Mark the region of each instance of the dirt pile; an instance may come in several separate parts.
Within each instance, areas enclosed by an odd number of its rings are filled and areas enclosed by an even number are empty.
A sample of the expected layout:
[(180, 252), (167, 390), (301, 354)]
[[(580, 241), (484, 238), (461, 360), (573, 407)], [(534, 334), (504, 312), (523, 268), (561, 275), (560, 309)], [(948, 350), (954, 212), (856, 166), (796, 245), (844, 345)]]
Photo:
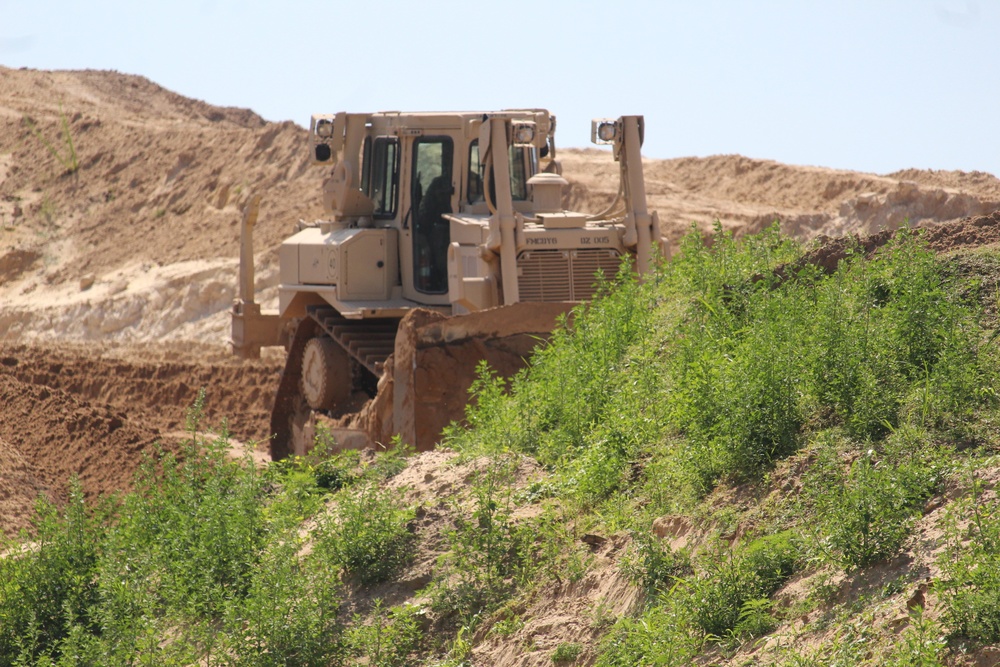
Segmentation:
[[(264, 195), (257, 235), (260, 248), (275, 249), (296, 219), (318, 216), (321, 170), (308, 170), (303, 129), (291, 123), (269, 124), (248, 110), (218, 108), (179, 96), (139, 77), (107, 72), (41, 72), (0, 68), (0, 286), (5, 304), (0, 315), (0, 338), (158, 339), (176, 332), (178, 338), (204, 338), (222, 332), (222, 325), (209, 325), (207, 333), (190, 332), (191, 325), (224, 311), (232, 301), (240, 209), (252, 190)], [(266, 257), (260, 272), (262, 288), (269, 279)]]
[(12, 532), (26, 526), (30, 508), (41, 491), (58, 502), (65, 499), (70, 478), (77, 477), (86, 497), (93, 498), (127, 488), (132, 476), (142, 461), (144, 452), (151, 450), (159, 435), (157, 431), (112, 408), (81, 400), (69, 393), (41, 385), (22, 382), (9, 375), (0, 375), (0, 403), (3, 407), (3, 417), (0, 422), (0, 506), (7, 510), (0, 515), (0, 532)]
[(201, 390), (205, 391), (202, 427), (218, 428), (224, 419), (232, 436), (245, 442), (265, 438), (274, 389), (283, 361), (276, 355), (270, 355), (259, 361), (241, 362), (217, 347), (205, 345), (139, 345), (130, 347), (73, 345), (48, 346), (4, 344), (0, 346), (0, 377), (8, 375), (23, 383), (55, 389), (83, 400), (126, 413), (132, 418), (166, 435), (184, 430), (187, 413)]
[[(1000, 243), (1000, 210), (990, 215), (971, 217), (947, 224), (937, 224), (924, 228), (917, 228), (916, 233), (921, 233), (929, 248), (939, 253), (946, 253), (957, 250), (995, 245)], [(878, 249), (886, 245), (900, 230), (884, 230), (872, 235), (851, 234), (832, 239), (828, 237), (819, 237), (815, 248), (809, 251), (793, 264), (792, 269), (808, 265), (817, 266), (827, 273), (833, 273), (838, 267), (840, 262), (847, 258), (851, 252), (860, 252), (867, 258), (873, 257)], [(783, 280), (788, 274), (788, 267), (782, 266), (775, 271)]]
[[(872, 234), (884, 229), (895, 229), (905, 224), (924, 225), (988, 214), (1000, 208), (1000, 180), (991, 174), (910, 170), (884, 176), (824, 168), (794, 166), (735, 155), (644, 161), (649, 207), (658, 211), (663, 233), (674, 242), (695, 223), (703, 230), (709, 230), (714, 220), (739, 233), (754, 233), (778, 220), (784, 233), (801, 240), (852, 233)], [(565, 173), (572, 184), (566, 196), (566, 205), (592, 210), (609, 204), (617, 187), (617, 165), (608, 162), (607, 153), (597, 150), (560, 151)]]
[(238, 447), (266, 438), (273, 392), (284, 360), (274, 354), (255, 362), (240, 362), (216, 346), (197, 344), (122, 345), (44, 345), (0, 344), (0, 523), (0, 533), (12, 533), (27, 526), (36, 499), (41, 493), (58, 502), (65, 500), (68, 482), (74, 475), (80, 478), (84, 493), (90, 498), (128, 488), (143, 453), (157, 445), (171, 450), (186, 438), (187, 415), (202, 388), (206, 392), (199, 429), (217, 431), (226, 426)]

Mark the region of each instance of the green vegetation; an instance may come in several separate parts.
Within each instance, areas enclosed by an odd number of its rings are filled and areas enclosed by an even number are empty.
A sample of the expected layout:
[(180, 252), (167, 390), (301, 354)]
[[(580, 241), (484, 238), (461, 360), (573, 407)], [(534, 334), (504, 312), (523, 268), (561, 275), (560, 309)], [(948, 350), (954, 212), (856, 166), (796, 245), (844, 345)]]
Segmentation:
[(573, 663), (579, 656), (582, 652), (583, 648), (581, 644), (575, 643), (565, 643), (561, 644), (553, 651), (552, 658), (553, 663), (557, 664), (564, 663)]
[[(167, 452), (144, 466), (133, 493), (91, 509), (85, 506), (78, 486), (61, 512), (45, 503), (39, 509), (35, 539), (24, 548), (7, 544), (8, 555), (0, 560), (0, 665), (44, 664), (63, 665), (186, 665), (206, 659), (211, 664), (260, 665), (324, 665), (344, 654), (344, 641), (357, 646), (356, 633), (344, 637), (345, 625), (338, 612), (345, 593), (340, 572), (350, 577), (365, 565), (364, 580), (385, 578), (400, 564), (410, 538), (405, 526), (410, 514), (398, 508), (398, 498), (376, 486), (395, 468), (396, 453), (365, 467), (349, 454), (329, 459), (290, 459), (260, 472), (248, 461), (230, 460), (225, 432), (212, 441), (196, 437), (200, 400), (190, 419), (191, 438), (179, 456)], [(318, 522), (312, 541), (299, 530), (303, 520)], [(336, 502), (337, 512), (320, 513), (330, 497)], [(331, 479), (342, 480), (338, 490), (331, 492)], [(372, 515), (363, 525), (357, 518), (366, 511)]]
[[(87, 507), (78, 488), (61, 510), (42, 502), (30, 544), (8, 543), (0, 563), (0, 665), (55, 664), (369, 665), (467, 664), (483, 641), (510, 641), (559, 665), (592, 658), (601, 666), (717, 664), (830, 665), (941, 665), (962, 651), (1000, 640), (1000, 518), (995, 499), (998, 402), (993, 381), (1000, 370), (997, 342), (975, 281), (926, 249), (919, 235), (904, 230), (870, 258), (854, 247), (830, 274), (803, 260), (803, 249), (771, 231), (739, 241), (719, 231), (709, 247), (692, 231), (677, 257), (642, 284), (624, 274), (602, 282), (602, 297), (579, 308), (523, 372), (507, 382), (482, 367), (466, 427), (451, 426), (446, 439), (468, 471), (465, 488), (416, 508), (388, 480), (406, 468), (401, 449), (366, 458), (355, 452), (328, 456), (329, 436), (320, 432), (314, 456), (277, 462), (262, 470), (227, 457), (224, 432), (216, 441), (197, 438), (197, 405), (186, 450), (149, 461), (131, 494)], [(641, 597), (629, 614), (618, 615), (604, 599), (581, 620), (592, 635), (566, 637), (542, 650), (527, 637), (534, 602), (553, 590), (568, 595), (610, 554)], [(945, 533), (935, 582), (906, 565), (916, 529), (941, 528)], [(420, 589), (399, 597), (417, 565), (413, 550), (429, 540), (440, 556)], [(906, 602), (918, 584), (935, 606)]]
[(332, 520), (325, 525), (319, 536), (319, 548), (327, 551), (331, 561), (342, 564), (346, 574), (363, 584), (369, 585), (386, 581), (407, 562), (412, 535), (407, 531), (407, 524), (413, 517), (413, 512), (404, 508), (398, 495), (379, 487), (377, 482), (365, 481), (357, 486), (355, 491), (342, 497), (332, 515)]
[[(508, 387), (484, 373), (468, 418), (473, 429), (452, 431), (450, 445), (466, 452), (511, 451), (533, 456), (550, 470), (557, 498), (608, 531), (633, 530), (633, 548), (624, 572), (648, 594), (639, 617), (621, 619), (605, 638), (598, 664), (684, 664), (715, 645), (729, 652), (770, 632), (796, 611), (777, 607), (771, 597), (791, 575), (834, 567), (850, 575), (899, 555), (927, 500), (940, 493), (962, 458), (955, 446), (981, 445), (964, 456), (975, 457), (992, 446), (987, 426), (998, 410), (991, 380), (999, 369), (991, 332), (981, 324), (975, 284), (953, 278), (954, 271), (925, 248), (918, 235), (904, 230), (869, 259), (855, 247), (830, 275), (799, 259), (802, 251), (772, 230), (741, 242), (720, 232), (708, 248), (694, 232), (683, 241), (681, 255), (643, 284), (621, 275), (605, 297), (579, 309), (574, 318)], [(1000, 567), (978, 568), (972, 564), (989, 562), (990, 539), (969, 540), (968, 530), (987, 531), (991, 516), (981, 508), (982, 527), (960, 524), (941, 588), (956, 609), (945, 617), (951, 637), (995, 642), (998, 627), (988, 611), (997, 607)], [(709, 526), (697, 550), (675, 552), (648, 533), (652, 519), (673, 512)], [(774, 475), (788, 468), (799, 470), (801, 490), (781, 496), (766, 496)], [(760, 500), (747, 512), (719, 505), (712, 494), (740, 488)], [(740, 525), (747, 531), (736, 545), (718, 540)], [(915, 631), (934, 634), (925, 621)], [(818, 599), (813, 608), (832, 604)]]
[(418, 618), (419, 610), (413, 606), (400, 606), (385, 611), (381, 600), (377, 600), (372, 611), (370, 623), (361, 615), (355, 615), (353, 626), (347, 634), (347, 644), (350, 654), (354, 657), (367, 659), (367, 664), (376, 667), (393, 667), (408, 664), (410, 655), (419, 645), (421, 632)]
[(984, 503), (984, 488), (982, 480), (973, 473), (967, 494), (949, 508), (948, 533), (948, 548), (940, 564), (947, 578), (944, 585), (943, 597), (946, 602), (946, 623), (961, 635), (987, 643), (1000, 642), (1000, 514), (995, 499)]

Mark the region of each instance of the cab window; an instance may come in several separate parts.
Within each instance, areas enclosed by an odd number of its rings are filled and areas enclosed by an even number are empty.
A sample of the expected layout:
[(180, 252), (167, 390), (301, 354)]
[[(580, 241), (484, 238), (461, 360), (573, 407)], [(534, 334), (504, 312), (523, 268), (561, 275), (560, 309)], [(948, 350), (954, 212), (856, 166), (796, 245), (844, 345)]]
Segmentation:
[(450, 223), (443, 216), (452, 212), (451, 200), (454, 190), (452, 182), (453, 145), (450, 137), (422, 137), (414, 141), (413, 161), (411, 179), (411, 199), (413, 218), (413, 246), (414, 286), (418, 291), (428, 294), (445, 294), (448, 288), (447, 255), (450, 238)]
[[(516, 201), (523, 201), (527, 199), (527, 180), (530, 176), (527, 165), (527, 151), (521, 147), (511, 146), (508, 157), (512, 198)], [(480, 159), (478, 139), (471, 142), (469, 152), (469, 168), (467, 194), (467, 200), (469, 204), (484, 201), (483, 185), (485, 169)], [(491, 200), (495, 202), (495, 186), (491, 185)]]
[(394, 218), (397, 210), (398, 168), (398, 141), (391, 137), (379, 137), (374, 139), (367, 137), (364, 146), (364, 164), (362, 174), (362, 190), (374, 203), (373, 217), (383, 219)]

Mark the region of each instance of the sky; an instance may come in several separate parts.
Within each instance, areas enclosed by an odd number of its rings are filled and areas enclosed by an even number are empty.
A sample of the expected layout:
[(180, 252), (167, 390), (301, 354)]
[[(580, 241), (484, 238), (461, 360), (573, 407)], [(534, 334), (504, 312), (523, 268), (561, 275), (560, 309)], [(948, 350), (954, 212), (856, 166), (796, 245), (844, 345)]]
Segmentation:
[(519, 107), (545, 107), (558, 117), (557, 146), (588, 146), (591, 118), (641, 113), (646, 118), (645, 156), (663, 158), (728, 154), (885, 174), (904, 168), (979, 170), (1000, 176), (1000, 0), (546, 0), (466, 1), (172, 0), (0, 0), (0, 66), (45, 69), (107, 69), (144, 76), (175, 92), (221, 106), (249, 107), (271, 121), (291, 120), (306, 126), (312, 113), (395, 110), (488, 110)]

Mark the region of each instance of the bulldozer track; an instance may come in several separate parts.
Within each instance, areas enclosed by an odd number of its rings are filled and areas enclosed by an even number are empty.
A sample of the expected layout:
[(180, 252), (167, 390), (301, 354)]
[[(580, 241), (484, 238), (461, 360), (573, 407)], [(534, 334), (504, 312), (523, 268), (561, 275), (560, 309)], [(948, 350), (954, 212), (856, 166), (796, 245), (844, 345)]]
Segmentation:
[(299, 323), (288, 351), (285, 365), (276, 395), (271, 417), (270, 431), (271, 435), (270, 452), (274, 460), (282, 459), (291, 453), (293, 435), (291, 421), (303, 400), (300, 395), (299, 385), (301, 378), (301, 364), (304, 348), (309, 339), (315, 335), (316, 322), (306, 317)]
[(371, 372), (376, 378), (380, 378), (384, 371), (385, 362), (394, 349), (398, 320), (393, 319), (365, 320), (350, 320), (341, 316), (335, 309), (321, 306), (312, 306), (307, 309), (310, 318), (318, 324), (320, 329), (344, 348), (351, 357)]
[(307, 316), (299, 323), (290, 345), (271, 417), (271, 430), (272, 438), (270, 448), (272, 458), (281, 459), (293, 452), (294, 423), (307, 408), (300, 389), (302, 357), (307, 341), (313, 337), (325, 334), (342, 346), (352, 358), (378, 378), (383, 374), (386, 360), (393, 351), (398, 320), (392, 319), (362, 320), (349, 320), (343, 317), (333, 308), (321, 306), (312, 306), (307, 309)]

